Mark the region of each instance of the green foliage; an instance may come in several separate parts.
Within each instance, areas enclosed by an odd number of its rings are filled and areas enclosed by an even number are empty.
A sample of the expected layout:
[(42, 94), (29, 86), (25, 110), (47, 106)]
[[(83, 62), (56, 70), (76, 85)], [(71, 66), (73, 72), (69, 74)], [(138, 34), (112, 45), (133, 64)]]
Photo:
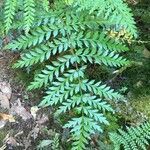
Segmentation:
[[(40, 1), (40, 0), (37, 1), (33, 0), (7, 0), (5, 1), (4, 2), (4, 17), (3, 19), (5, 24), (5, 28), (4, 30), (6, 33), (7, 34), (9, 30), (15, 27), (15, 26), (19, 26), (19, 28), (23, 28), (27, 34), (31, 28), (34, 24), (34, 21), (37, 17), (38, 13), (38, 9), (43, 9), (42, 13), (49, 10), (49, 1), (47, 0)], [(18, 21), (19, 19), (19, 22), (15, 22)], [(43, 6), (41, 4), (42, 2)]]
[(125, 28), (127, 32), (131, 34), (131, 36), (137, 37), (136, 26), (135, 27), (135, 22), (132, 16), (131, 10), (127, 5), (127, 4), (122, 1), (124, 0), (106, 0), (108, 1), (102, 0), (86, 0), (88, 1), (82, 0), (66, 0), (67, 3), (73, 5), (74, 7), (78, 7), (78, 11), (85, 10), (85, 9), (90, 10), (90, 13), (94, 12), (96, 9), (96, 12), (98, 16), (103, 15), (105, 19), (107, 19), (110, 24), (111, 22), (111, 25), (120, 26), (120, 30), (122, 28)]
[(53, 139), (54, 140), (42, 140), (38, 146), (37, 147), (38, 150), (48, 150), (49, 148), (50, 146), (52, 150), (61, 150), (59, 149), (60, 145), (59, 140), (59, 135), (60, 134), (56, 133)]
[(60, 150), (59, 145), (60, 147), (59, 138), (59, 134), (56, 133), (52, 143), (52, 149), (55, 150)]
[[(121, 0), (116, 2), (120, 2), (121, 7), (118, 8), (116, 3), (112, 4), (109, 0), (105, 1), (94, 0), (95, 4), (99, 3), (102, 7), (97, 7), (91, 10), (88, 10), (93, 8), (87, 6), (87, 2), (92, 2), (89, 0), (82, 4), (83, 8), (77, 11), (80, 6), (70, 2), (71, 6), (61, 1), (54, 3), (50, 12), (45, 12), (44, 18), (42, 13), (38, 14), (38, 18), (34, 19), (34, 12), (35, 4), (32, 4), (34, 0), (26, 0), (25, 3), (31, 3), (23, 6), (25, 7), (25, 27), (27, 33), (32, 26), (32, 30), (25, 35), (21, 35), (18, 39), (7, 45), (7, 48), (15, 50), (25, 50), (20, 59), (14, 66), (16, 68), (28, 67), (37, 64), (43, 63), (44, 68), (42, 68), (41, 73), (35, 75), (34, 81), (29, 85), (28, 89), (31, 90), (43, 87), (47, 88), (46, 96), (44, 97), (39, 106), (43, 107), (56, 105), (58, 108), (56, 113), (59, 114), (70, 112), (74, 113), (70, 120), (64, 126), (64, 128), (70, 128), (73, 143), (72, 146), (72, 150), (81, 150), (85, 149), (91, 134), (103, 132), (102, 124), (109, 125), (104, 112), (114, 112), (108, 101), (113, 99), (114, 101), (123, 100), (123, 96), (116, 92), (108, 86), (100, 81), (91, 80), (87, 79), (85, 74), (88, 64), (93, 64), (104, 65), (108, 67), (119, 67), (128, 65), (131, 63), (123, 57), (121, 53), (128, 51), (128, 48), (122, 43), (110, 38), (106, 31), (108, 29), (112, 26), (119, 30), (123, 28), (133, 36), (136, 35), (135, 25), (130, 11), (125, 3)], [(124, 16), (128, 21), (123, 21)], [(109, 10), (108, 7), (109, 3), (111, 4)], [(113, 23), (116, 19), (116, 24)], [(118, 11), (116, 13), (112, 10)]]
[(120, 129), (117, 131), (120, 133), (110, 133), (110, 138), (113, 142), (114, 144), (115, 150), (120, 150), (120, 147), (123, 146), (125, 150), (135, 150), (140, 149), (145, 150), (147, 149), (146, 146), (149, 145), (150, 133), (150, 123), (146, 122), (148, 123), (141, 124), (143, 125), (136, 127), (127, 127), (127, 132), (124, 131)]
[(54, 141), (50, 140), (42, 140), (38, 146), (37, 145), (37, 150), (39, 150), (48, 149), (48, 148), (52, 143)]
[(17, 3), (17, 0), (11, 0), (13, 1), (7, 0), (6, 0), (5, 5), (5, 9), (4, 13), (5, 17), (5, 30), (7, 34), (8, 31), (11, 27), (15, 14), (16, 7)]
[(49, 0), (43, 0), (43, 7), (48, 13), (49, 9)]
[(24, 27), (26, 32), (28, 33), (30, 29), (30, 28), (32, 25), (34, 20), (35, 12), (35, 4), (34, 0), (24, 0)]

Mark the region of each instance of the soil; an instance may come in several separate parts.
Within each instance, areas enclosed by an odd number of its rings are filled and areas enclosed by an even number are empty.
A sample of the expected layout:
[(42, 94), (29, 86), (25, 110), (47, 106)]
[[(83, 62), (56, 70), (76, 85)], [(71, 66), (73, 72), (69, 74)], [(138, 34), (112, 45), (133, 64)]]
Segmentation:
[[(0, 83), (2, 83), (6, 86), (10, 85), (11, 98), (10, 96), (9, 102), (9, 106), (8, 108), (0, 107), (0, 150), (31, 150), (36, 149), (37, 146), (41, 140), (49, 139), (53, 138), (54, 135), (55, 137), (55, 133), (52, 128), (56, 125), (53, 123), (53, 119), (51, 114), (52, 114), (50, 109), (46, 109), (38, 110), (38, 108), (34, 105), (38, 105), (38, 101), (36, 101), (36, 99), (40, 99), (40, 95), (38, 98), (33, 95), (31, 91), (31, 93), (26, 91), (25, 86), (17, 76), (16, 70), (12, 69), (12, 65), (16, 58), (17, 56), (18, 55), (10, 52), (6, 52), (0, 51)], [(8, 117), (13, 117), (13, 121)], [(61, 127), (58, 127), (58, 130), (61, 130)]]

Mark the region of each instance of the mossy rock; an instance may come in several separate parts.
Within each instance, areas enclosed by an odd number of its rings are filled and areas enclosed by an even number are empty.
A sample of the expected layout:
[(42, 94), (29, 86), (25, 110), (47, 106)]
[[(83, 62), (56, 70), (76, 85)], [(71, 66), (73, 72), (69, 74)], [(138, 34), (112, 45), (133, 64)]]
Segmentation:
[(133, 124), (135, 125), (145, 122), (146, 120), (150, 120), (150, 94), (148, 94), (144, 95), (144, 94), (140, 96), (135, 96), (132, 92), (129, 99), (128, 97), (128, 99), (126, 103), (121, 103), (117, 104), (118, 106), (117, 105), (118, 109), (118, 112), (117, 117), (118, 115), (119, 124), (123, 125), (126, 124), (124, 125), (129, 125), (129, 126)]
[(140, 113), (141, 113), (145, 116), (142, 117), (146, 117), (149, 121), (150, 119), (150, 95), (144, 95), (146, 96), (142, 96), (132, 99), (131, 104), (133, 109)]

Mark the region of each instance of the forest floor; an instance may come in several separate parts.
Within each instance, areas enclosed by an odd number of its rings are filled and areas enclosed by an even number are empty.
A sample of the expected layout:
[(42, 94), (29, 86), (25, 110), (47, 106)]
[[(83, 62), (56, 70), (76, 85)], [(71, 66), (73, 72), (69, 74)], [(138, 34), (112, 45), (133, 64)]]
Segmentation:
[(37, 104), (36, 98), (33, 94), (26, 91), (23, 83), (16, 78), (16, 72), (12, 69), (11, 65), (14, 60), (14, 58), (17, 56), (12, 53), (4, 52), (0, 52), (0, 150), (6, 150), (4, 149), (11, 150), (13, 149), (18, 150), (23, 150), (32, 149), (30, 150), (36, 149), (36, 147), (39, 143), (40, 139), (44, 139), (51, 138), (51, 136), (55, 136), (55, 132), (51, 129), (54, 124), (51, 117), (51, 110), (46, 109), (48, 110), (43, 109), (42, 111), (40, 110), (35, 106), (33, 105)]

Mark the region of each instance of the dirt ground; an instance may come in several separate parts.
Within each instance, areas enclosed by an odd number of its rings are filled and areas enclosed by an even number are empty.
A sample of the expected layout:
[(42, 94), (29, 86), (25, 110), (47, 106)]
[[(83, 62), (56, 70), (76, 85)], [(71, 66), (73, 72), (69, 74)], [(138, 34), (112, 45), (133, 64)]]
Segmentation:
[[(0, 150), (30, 150), (37, 149), (37, 146), (41, 140), (53, 139), (54, 136), (55, 138), (56, 131), (52, 130), (54, 125), (56, 129), (57, 124), (54, 123), (54, 120), (51, 114), (51, 109), (48, 109), (50, 108), (39, 110), (38, 106), (34, 106), (39, 103), (35, 99), (40, 99), (25, 90), (25, 85), (17, 78), (17, 74), (15, 70), (13, 69), (12, 69), (11, 65), (15, 60), (17, 56), (18, 58), (17, 54), (5, 52), (0, 52)], [(57, 129), (61, 131), (61, 127), (58, 126)]]

